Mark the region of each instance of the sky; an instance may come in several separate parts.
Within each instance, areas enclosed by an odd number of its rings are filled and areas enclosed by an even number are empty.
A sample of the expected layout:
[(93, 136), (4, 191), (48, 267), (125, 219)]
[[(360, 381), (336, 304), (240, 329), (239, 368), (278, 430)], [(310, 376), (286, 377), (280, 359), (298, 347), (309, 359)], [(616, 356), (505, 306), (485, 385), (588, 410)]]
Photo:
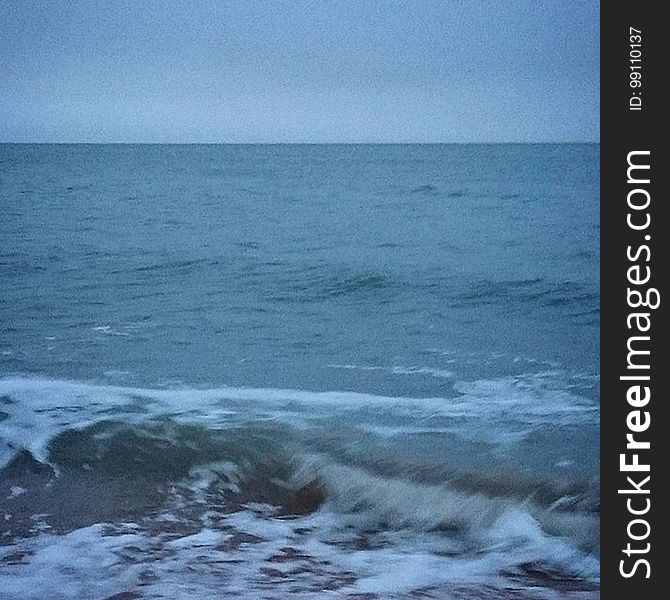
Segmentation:
[(0, 141), (33, 142), (314, 143), (349, 142), (554, 142), (599, 140), (599, 4), (594, 0), (446, 0), (384, 1), (358, 0), (316, 1), (294, 0), (125, 0), (5, 0), (0, 3)]

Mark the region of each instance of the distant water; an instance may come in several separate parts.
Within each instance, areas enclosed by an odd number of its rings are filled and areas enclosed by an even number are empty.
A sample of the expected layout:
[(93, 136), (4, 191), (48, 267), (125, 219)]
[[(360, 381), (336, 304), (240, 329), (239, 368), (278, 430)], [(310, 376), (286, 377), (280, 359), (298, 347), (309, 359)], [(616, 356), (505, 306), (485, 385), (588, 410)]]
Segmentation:
[(0, 598), (14, 599), (299, 598), (516, 600), (598, 598), (599, 146), (595, 145), (344, 145), (340, 146), (0, 145), (0, 466)]

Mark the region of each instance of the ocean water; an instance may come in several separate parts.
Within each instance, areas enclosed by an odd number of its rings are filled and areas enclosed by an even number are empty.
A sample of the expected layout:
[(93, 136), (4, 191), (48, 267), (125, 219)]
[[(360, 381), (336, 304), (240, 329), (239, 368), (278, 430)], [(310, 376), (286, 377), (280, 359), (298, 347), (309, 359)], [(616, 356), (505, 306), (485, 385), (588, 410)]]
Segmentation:
[(0, 599), (302, 598), (488, 600), (591, 599), (599, 597), (598, 421), (599, 417), (599, 146), (593, 145), (0, 145)]

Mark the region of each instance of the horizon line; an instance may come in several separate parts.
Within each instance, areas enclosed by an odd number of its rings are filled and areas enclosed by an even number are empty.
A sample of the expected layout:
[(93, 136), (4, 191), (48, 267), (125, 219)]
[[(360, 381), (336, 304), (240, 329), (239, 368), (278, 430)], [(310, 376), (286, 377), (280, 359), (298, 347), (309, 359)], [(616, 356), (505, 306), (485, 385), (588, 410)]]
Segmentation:
[(251, 146), (290, 145), (294, 146), (357, 145), (543, 145), (577, 145), (590, 144), (599, 145), (601, 140), (554, 140), (520, 141), (354, 141), (300, 142), (293, 141), (283, 142), (272, 141), (254, 142), (194, 142), (184, 141), (176, 142), (172, 141), (156, 142), (100, 141), (10, 141), (0, 140), (0, 145), (157, 145), (186, 145), (201, 146), (208, 145)]

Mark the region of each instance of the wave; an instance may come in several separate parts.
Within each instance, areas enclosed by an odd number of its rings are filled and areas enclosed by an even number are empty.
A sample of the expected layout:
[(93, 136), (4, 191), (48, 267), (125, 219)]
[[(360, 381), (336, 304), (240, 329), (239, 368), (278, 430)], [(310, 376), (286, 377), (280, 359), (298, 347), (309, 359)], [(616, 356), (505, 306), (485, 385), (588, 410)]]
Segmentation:
[(383, 273), (371, 272), (354, 273), (343, 271), (333, 273), (332, 270), (316, 266), (293, 269), (279, 275), (275, 281), (277, 291), (269, 297), (274, 302), (308, 303), (350, 298), (354, 299), (365, 298), (370, 294), (396, 291), (403, 285)]
[(479, 282), (463, 292), (455, 295), (454, 300), (451, 305), (455, 307), (497, 305), (507, 308), (516, 306), (529, 304), (546, 308), (577, 308), (582, 310), (583, 306), (597, 308), (599, 304), (599, 297), (598, 293), (578, 283), (570, 282), (557, 283), (535, 278), (537, 279), (515, 279), (503, 281), (496, 281), (488, 280)]
[(366, 455), (348, 458), (331, 439), (325, 450), (282, 426), (253, 424), (226, 429), (180, 424), (167, 417), (141, 425), (110, 419), (83, 427), (65, 429), (48, 441), (46, 463), (38, 462), (28, 451), (20, 450), (0, 472), (0, 496), (10, 500), (3, 509), (19, 516), (9, 523), (14, 536), (27, 536), (32, 515), (45, 514), (45, 521), (52, 529), (63, 532), (96, 523), (103, 516), (110, 521), (147, 513), (166, 502), (174, 486), (184, 486), (224, 512), (234, 512), (248, 504), (264, 504), (275, 507), (279, 515), (307, 515), (326, 505), (354, 527), (365, 531), (410, 530), (416, 531), (479, 532), (492, 529), (506, 513), (523, 512), (537, 524), (537, 535), (548, 533), (573, 540), (576, 546), (592, 552), (597, 548), (598, 508), (595, 484), (568, 485), (517, 476), (490, 476), (480, 473), (441, 468), (422, 469), (410, 461), (390, 462)]
[[(392, 461), (366, 455), (346, 455), (331, 438), (327, 444), (311, 443), (308, 437), (299, 436), (284, 426), (252, 424), (225, 429), (182, 424), (165, 417), (159, 421), (132, 425), (122, 421), (109, 419), (84, 427), (64, 430), (48, 441), (45, 462), (38, 462), (28, 450), (19, 450), (2, 470), (2, 480), (15, 482), (37, 474), (50, 480), (60, 477), (71, 480), (84, 476), (89, 480), (127, 478), (166, 490), (168, 485), (188, 480), (195, 472), (206, 473), (219, 478), (244, 502), (264, 502), (291, 510), (301, 500), (300, 495), (307, 488), (322, 498), (337, 499), (347, 510), (407, 498), (411, 489), (424, 500), (406, 503), (406, 517), (395, 519), (396, 524), (411, 524), (421, 529), (434, 529), (465, 524), (469, 520), (484, 516), (481, 505), (469, 516), (458, 508), (462, 503), (453, 498), (497, 498), (509, 505), (527, 503), (540, 507), (593, 513), (598, 510), (593, 487), (585, 484), (565, 484), (518, 475), (492, 475), (445, 468), (423, 468), (410, 460)], [(427, 510), (424, 518), (415, 511), (422, 505), (438, 505), (430, 498), (444, 495), (446, 504), (459, 511), (459, 515)], [(380, 490), (395, 485), (405, 486), (405, 492), (388, 494)]]
[(425, 184), (423, 185), (417, 186), (411, 189), (410, 192), (412, 194), (416, 194), (435, 195), (439, 194), (439, 190), (436, 186), (429, 184)]
[[(212, 464), (234, 465), (235, 481), (227, 474), (227, 484), (236, 487), (237, 502), (264, 502), (291, 510), (305, 500), (300, 494), (309, 489), (313, 503), (336, 500), (346, 513), (353, 507), (346, 498), (373, 505), (370, 494), (377, 490), (377, 505), (389, 498), (407, 498), (411, 488), (418, 499), (405, 505), (407, 516), (386, 519), (401, 524), (411, 517), (419, 529), (456, 526), (465, 515), (463, 497), (470, 497), (480, 518), (486, 514), (478, 498), (498, 498), (489, 508), (498, 510), (504, 505), (532, 505), (555, 514), (562, 511), (593, 514), (598, 510), (596, 484), (590, 481), (568, 485), (527, 475), (466, 469), (456, 459), (456, 446), (482, 429), (471, 424), (479, 417), (499, 421), (506, 412), (520, 413), (530, 429), (549, 418), (570, 425), (597, 419), (596, 407), (538, 381), (502, 381), (456, 382), (463, 395), (453, 398), (396, 398), (341, 392), (314, 392), (236, 388), (163, 390), (106, 386), (37, 379), (7, 378), (0, 381), (5, 456), (4, 479), (15, 481), (38, 472), (49, 478), (112, 480), (130, 478), (139, 486), (133, 491), (141, 497), (167, 491), (171, 485), (188, 480), (193, 471)], [(452, 456), (444, 455), (444, 463), (425, 462), (420, 453), (383, 453), (390, 417), (395, 416), (394, 428), (404, 437), (430, 432), (444, 436), (453, 422)], [(416, 511), (421, 505), (437, 508), (433, 513), (427, 507), (422, 518)], [(448, 489), (444, 503), (430, 500)], [(440, 507), (452, 506), (454, 519)], [(383, 488), (400, 486), (394, 493), (384, 493)], [(427, 414), (435, 424), (425, 423)]]
[(5, 414), (1, 438), (5, 447), (0, 461), (6, 462), (13, 448), (26, 448), (40, 460), (45, 460), (48, 441), (64, 429), (81, 428), (104, 420), (117, 419), (132, 424), (169, 418), (178, 423), (224, 428), (250, 422), (275, 422), (296, 430), (322, 430), (334, 427), (373, 433), (389, 426), (399, 431), (447, 432), (466, 440), (480, 441), (503, 446), (507, 443), (520, 440), (549, 422), (554, 426), (597, 425), (599, 413), (597, 404), (564, 388), (551, 372), (531, 375), (472, 381), (453, 381), (450, 396), (416, 398), (384, 396), (344, 391), (318, 392), (284, 389), (261, 389), (230, 387), (210, 388), (151, 389), (92, 384), (36, 378), (10, 377), (0, 379), (0, 394)]
[[(139, 594), (119, 597), (143, 598), (216, 597), (222, 593), (243, 597), (285, 598), (297, 593), (310, 599), (338, 590), (350, 597), (380, 598), (410, 598), (417, 594), (445, 598), (499, 598), (514, 589), (517, 598), (563, 598), (592, 598), (598, 587), (598, 514), (564, 496), (548, 505), (530, 496), (523, 501), (515, 499), (522, 485), (491, 492), (498, 485), (464, 477), (418, 482), (407, 468), (385, 466), (382, 475), (372, 459), (365, 466), (345, 464), (331, 456), (307, 452), (275, 429), (249, 428), (223, 432), (167, 424), (139, 427), (107, 423), (59, 435), (50, 447), (50, 457), (59, 473), (23, 454), (0, 473), (3, 513), (11, 516), (9, 530), (15, 537), (12, 545), (0, 551), (5, 566), (0, 581), (12, 598), (36, 598), (57, 581), (56, 598), (107, 598), (115, 594)], [(12, 498), (5, 488), (9, 470), (14, 484)]]
[[(222, 593), (237, 597), (323, 597), (324, 590), (366, 598), (408, 598), (417, 593), (452, 598), (498, 598), (508, 589), (529, 600), (542, 588), (542, 598), (594, 598), (598, 588), (599, 499), (597, 479), (565, 481), (518, 471), (466, 467), (456, 459), (465, 438), (456, 436), (436, 464), (411, 450), (424, 431), (444, 437), (450, 429), (466, 437), (478, 430), (491, 437), (491, 427), (472, 427), (472, 421), (503, 422), (509, 412), (517, 412), (528, 431), (549, 418), (569, 424), (594, 422), (593, 406), (572, 395), (555, 391), (545, 380), (454, 382), (459, 394), (452, 398), (397, 398), (355, 393), (243, 388), (169, 389), (130, 388), (21, 377), (0, 378), (0, 405), (4, 415), (0, 432), (6, 450), (5, 465), (0, 471), (0, 511), (6, 515), (2, 538), (11, 544), (0, 549), (2, 589), (22, 600), (42, 597), (53, 581), (64, 598), (108, 598), (120, 593), (139, 598), (216, 597)], [(403, 453), (390, 453), (384, 426), (400, 431)]]

